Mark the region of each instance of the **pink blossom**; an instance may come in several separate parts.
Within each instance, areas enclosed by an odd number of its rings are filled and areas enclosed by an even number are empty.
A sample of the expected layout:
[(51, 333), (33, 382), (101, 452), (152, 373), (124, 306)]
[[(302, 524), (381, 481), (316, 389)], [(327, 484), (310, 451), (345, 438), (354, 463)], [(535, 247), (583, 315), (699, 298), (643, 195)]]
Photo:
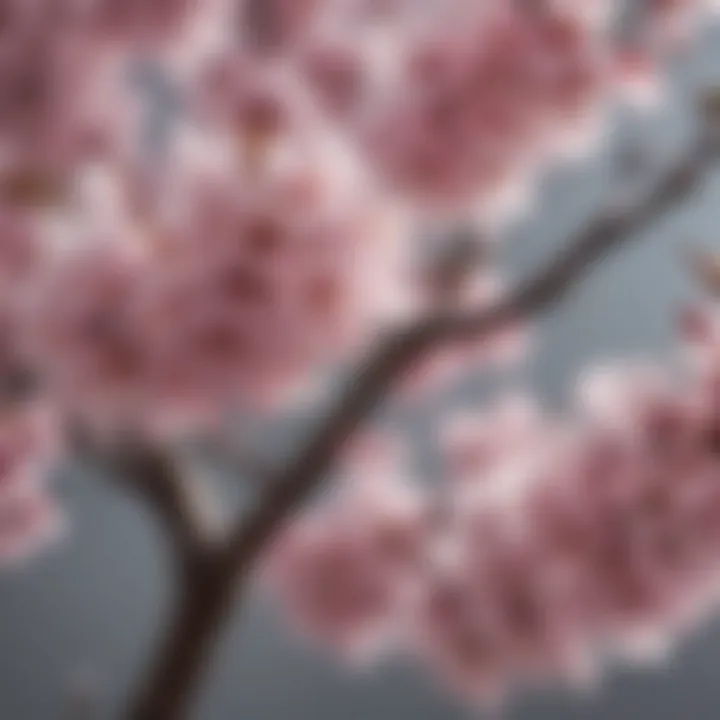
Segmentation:
[(537, 16), (509, 8), (504, 11), (485, 13), (473, 24), (414, 47), (401, 75), (401, 92), (394, 93), (381, 105), (369, 137), (369, 149), (387, 180), (402, 189), (438, 204), (473, 204), (530, 171), (548, 149), (557, 145), (602, 99), (607, 78), (607, 60), (603, 55), (601, 33), (569, 13), (541, 13)]
[(177, 230), (170, 233), (176, 240), (169, 251), (173, 257), (150, 295), (148, 315), (159, 328), (158, 342), (164, 345), (168, 361), (160, 374), (168, 378), (176, 375), (190, 392), (223, 397), (227, 403), (238, 397), (260, 399), (294, 384), (300, 376), (355, 345), (373, 326), (374, 300), (364, 289), (362, 268), (378, 253), (383, 254), (382, 235), (374, 235), (375, 226), (343, 201), (336, 202), (311, 174), (301, 174), (259, 183), (255, 186), (225, 184), (222, 178), (198, 178), (187, 204), (172, 221)]
[(216, 52), (203, 61), (197, 71), (191, 92), (195, 110), (201, 121), (208, 122), (211, 127), (223, 128), (235, 136), (253, 141), (272, 140), (289, 128), (294, 121), (293, 113), (292, 90), (272, 64), (264, 64), (250, 54), (233, 49)]
[(47, 486), (48, 475), (57, 459), (59, 445), (53, 418), (44, 407), (28, 406), (6, 412), (0, 420), (0, 564), (18, 561), (39, 550), (48, 543), (56, 539), (61, 527), (61, 515)]
[(332, 115), (342, 118), (358, 110), (365, 97), (367, 80), (363, 55), (355, 48), (338, 40), (334, 42), (314, 42), (306, 51), (302, 59), (303, 67), (309, 84), (316, 94), (319, 104)]
[(70, 410), (87, 410), (125, 413), (143, 398), (150, 349), (140, 313), (141, 291), (144, 267), (137, 259), (111, 246), (101, 247), (88, 251), (80, 251), (61, 261), (36, 298), (28, 318), (27, 337), (28, 352), (36, 369), (41, 372), (48, 391)]
[(662, 95), (662, 85), (657, 64), (649, 54), (637, 48), (626, 48), (619, 51), (615, 59), (620, 89), (628, 100), (642, 106), (648, 105), (652, 106), (657, 104)]
[(39, 229), (27, 212), (8, 207), (0, 208), (0, 372), (6, 378), (18, 372), (25, 361), (23, 343), (25, 316), (28, 305), (35, 288), (42, 278), (48, 262), (48, 254), (42, 246)]
[(412, 572), (418, 560), (417, 549), (423, 535), (422, 508), (405, 488), (391, 483), (374, 483), (370, 492), (357, 485), (341, 495), (339, 512), (319, 510), (290, 528), (274, 545), (266, 562), (269, 581), (281, 597), (292, 621), (304, 632), (320, 638), (353, 657), (360, 658), (383, 647), (384, 642), (393, 632), (393, 623), (403, 623), (402, 611), (412, 594)]
[(182, 30), (190, 23), (198, 20), (201, 11), (211, 4), (204, 0), (154, 0), (150, 3), (143, 0), (89, 0), (84, 9), (84, 21), (86, 31), (108, 41), (120, 41), (128, 44), (147, 42), (155, 43), (170, 40), (177, 40)]
[(31, 177), (35, 186), (66, 182), (66, 170), (79, 160), (86, 159), (96, 142), (89, 143), (90, 136), (112, 135), (124, 111), (105, 118), (105, 126), (101, 128), (97, 122), (95, 101), (98, 85), (106, 79), (106, 62), (94, 54), (92, 42), (82, 31), (70, 3), (48, 2), (44, 0), (12, 0), (3, 5), (7, 18), (0, 33), (0, 141), (3, 156), (0, 175), (6, 188), (23, 181), (26, 187)]
[(541, 426), (538, 411), (527, 399), (520, 397), (509, 397), (491, 411), (479, 416), (466, 415), (453, 418), (448, 423), (442, 436), (447, 476), (455, 482), (469, 481), (478, 482), (484, 476), (490, 479), (497, 470), (499, 465), (507, 461), (511, 452), (518, 446), (526, 447), (538, 436)]
[[(368, 206), (325, 185), (322, 177), (306, 170), (249, 182), (241, 176), (198, 170), (171, 187), (186, 203), (163, 206), (161, 190), (157, 203), (150, 203), (147, 228), (114, 227), (110, 241), (73, 253), (52, 270), (37, 296), (28, 326), (30, 352), (55, 397), (77, 409), (153, 422), (151, 418), (209, 418), (244, 403), (261, 404), (278, 401), (324, 364), (337, 360), (377, 328), (379, 310), (384, 308), (380, 291), (389, 267), (381, 264), (389, 249), (386, 232), (367, 211)], [(373, 277), (373, 292), (368, 292), (366, 270), (375, 260), (379, 265)]]
[(1, 208), (0, 213), (0, 279), (0, 292), (6, 296), (13, 296), (27, 290), (29, 284), (33, 282), (43, 270), (47, 263), (47, 254), (44, 250), (39, 237), (39, 229), (28, 214), (13, 208)]
[(61, 514), (54, 500), (42, 491), (33, 491), (28, 493), (14, 496), (0, 504), (0, 565), (14, 565), (40, 551), (46, 546), (56, 541), (62, 532), (63, 522)]
[(249, 45), (258, 47), (262, 50), (286, 51), (300, 40), (309, 32), (317, 18), (321, 15), (328, 0), (235, 0), (243, 31)]

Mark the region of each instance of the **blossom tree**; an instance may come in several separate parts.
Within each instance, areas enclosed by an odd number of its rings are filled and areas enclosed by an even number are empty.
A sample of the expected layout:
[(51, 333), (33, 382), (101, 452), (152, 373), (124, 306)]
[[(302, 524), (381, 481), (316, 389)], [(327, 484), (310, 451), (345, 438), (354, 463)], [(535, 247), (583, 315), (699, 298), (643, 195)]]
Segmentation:
[[(695, 139), (636, 197), (609, 202), (541, 271), (513, 285), (503, 278), (495, 243), (547, 169), (595, 148), (618, 104), (657, 99), (666, 70), (718, 7), (701, 0), (0, 0), (0, 65), (0, 560), (8, 568), (57, 539), (65, 524), (47, 476), (63, 457), (80, 454), (147, 502), (166, 532), (176, 571), (176, 593), (164, 639), (126, 713), (132, 720), (172, 720), (186, 717), (226, 621), (256, 579), (277, 595), (293, 627), (357, 664), (398, 650), (435, 669), (452, 693), (484, 708), (524, 683), (585, 680), (607, 657), (673, 638), (717, 605), (720, 542), (720, 318), (712, 304), (684, 308), (678, 330), (687, 361), (681, 380), (658, 368), (632, 366), (589, 374), (566, 417), (551, 416), (523, 397), (509, 397), (473, 415), (449, 418), (437, 434), (443, 470), (431, 488), (413, 478), (408, 448), (382, 428), (366, 428), (379, 404), (412, 399), (463, 375), (529, 353), (532, 321), (564, 298), (593, 265), (691, 195), (720, 155), (720, 93), (705, 87), (695, 100)], [(338, 370), (343, 379), (299, 446), (261, 466), (248, 443), (233, 451), (252, 498), (236, 514), (216, 512), (211, 483), (186, 465), (181, 447), (218, 449), (244, 413), (271, 421), (320, 396)], [(720, 284), (711, 259), (699, 258), (699, 274), (711, 290)], [(131, 77), (137, 68), (162, 81), (145, 95)], [(150, 133), (161, 97), (171, 98), (158, 135)]]

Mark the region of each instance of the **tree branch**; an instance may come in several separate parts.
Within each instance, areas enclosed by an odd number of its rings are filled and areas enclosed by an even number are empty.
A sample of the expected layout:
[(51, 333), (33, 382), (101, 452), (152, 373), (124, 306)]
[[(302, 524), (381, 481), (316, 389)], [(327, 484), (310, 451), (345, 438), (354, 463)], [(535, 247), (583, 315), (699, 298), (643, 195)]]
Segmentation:
[(228, 544), (226, 562), (235, 574), (247, 571), (272, 535), (291, 514), (304, 503), (318, 487), (353, 431), (368, 417), (389, 391), (395, 381), (429, 350), (441, 343), (486, 335), (509, 322), (545, 312), (568, 294), (596, 262), (616, 248), (631, 241), (659, 215), (686, 200), (717, 156), (717, 145), (702, 136), (679, 161), (665, 172), (641, 201), (633, 206), (607, 208), (591, 222), (538, 274), (519, 284), (516, 290), (492, 307), (463, 312), (447, 313), (421, 321), (381, 342), (361, 366), (354, 379), (305, 446), (287, 465), (260, 499), (253, 513), (237, 527)]
[[(518, 286), (515, 291), (493, 306), (462, 313), (445, 310), (412, 325), (379, 342), (362, 363), (352, 381), (300, 451), (267, 484), (256, 505), (232, 530), (225, 543), (215, 546), (186, 574), (178, 596), (179, 604), (147, 680), (127, 715), (134, 720), (179, 720), (187, 712), (215, 641), (249, 578), (255, 562), (277, 530), (318, 489), (348, 439), (390, 391), (394, 383), (433, 347), (457, 340), (482, 337), (515, 320), (542, 313), (562, 299), (585, 276), (592, 265), (609, 252), (637, 237), (655, 216), (685, 200), (717, 155), (717, 148), (704, 141), (695, 144), (682, 160), (665, 172), (639, 205), (605, 212), (587, 226), (540, 272)], [(152, 463), (138, 466), (138, 481), (180, 544), (188, 540), (188, 528), (192, 526), (164, 469)]]
[(210, 535), (207, 516), (198, 491), (169, 455), (160, 449), (137, 443), (123, 443), (107, 449), (86, 438), (79, 442), (80, 453), (83, 458), (99, 466), (122, 487), (130, 490), (143, 498), (164, 526), (181, 571), (190, 574), (199, 562), (203, 562), (211, 549), (209, 545)]
[(254, 483), (262, 483), (269, 482), (272, 477), (272, 463), (260, 452), (249, 443), (240, 445), (234, 444), (232, 439), (216, 435), (201, 438), (194, 446), (204, 459), (211, 459), (225, 469), (229, 469), (231, 473)]

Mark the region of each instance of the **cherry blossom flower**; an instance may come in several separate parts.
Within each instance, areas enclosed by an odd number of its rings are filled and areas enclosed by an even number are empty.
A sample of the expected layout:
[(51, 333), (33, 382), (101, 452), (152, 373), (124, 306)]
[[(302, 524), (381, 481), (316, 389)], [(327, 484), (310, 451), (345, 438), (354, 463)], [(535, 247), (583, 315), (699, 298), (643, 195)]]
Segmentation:
[(62, 528), (62, 516), (48, 487), (49, 475), (57, 458), (60, 449), (53, 417), (46, 408), (31, 405), (5, 412), (0, 421), (0, 564), (15, 563), (36, 552), (57, 538)]
[(71, 3), (10, 0), (2, 7), (7, 16), (0, 31), (0, 145), (2, 151), (0, 170), (5, 195), (11, 200), (47, 202), (48, 195), (55, 199), (66, 190), (67, 171), (79, 162), (87, 161), (103, 146), (113, 142), (127, 118), (126, 106), (119, 101), (114, 102), (115, 113), (106, 115), (98, 108), (101, 97), (107, 110), (109, 82), (115, 71), (111, 63), (96, 54), (92, 40), (82, 29)]
[(402, 73), (402, 93), (394, 93), (380, 107), (368, 138), (370, 153), (391, 183), (434, 203), (473, 204), (534, 169), (538, 160), (595, 111), (605, 91), (608, 62), (602, 51), (601, 33), (570, 13), (541, 13), (539, 17), (509, 8), (503, 11), (484, 14), (476, 23), (413, 47)]
[(198, 21), (202, 11), (207, 9), (211, 2), (194, 0), (156, 0), (152, 3), (141, 0), (89, 0), (84, 9), (83, 21), (87, 32), (106, 41), (119, 41), (129, 44), (131, 48), (136, 44), (148, 43), (153, 44), (181, 38), (182, 32), (188, 24)]
[(265, 0), (261, 2), (257, 0), (235, 0), (237, 7), (236, 11), (240, 19), (240, 25), (246, 37), (248, 44), (263, 51), (286, 51), (304, 37), (323, 13), (328, 0)]
[(217, 52), (204, 60), (197, 72), (196, 87), (193, 91), (194, 106), (200, 119), (211, 123), (216, 127), (225, 127), (234, 135), (254, 141), (273, 139), (287, 129), (293, 121), (292, 114), (291, 94), (280, 73), (271, 65), (263, 64), (249, 54), (234, 49)]
[(394, 626), (403, 622), (402, 613), (414, 592), (413, 571), (420, 557), (418, 550), (423, 538), (425, 523), (422, 505), (409, 487), (395, 481), (369, 477), (371, 486), (352, 483), (340, 494), (339, 505), (329, 512), (320, 509), (291, 528), (275, 543), (268, 556), (266, 570), (269, 583), (280, 594), (293, 622), (305, 633), (321, 638), (353, 659), (361, 661), (384, 649), (389, 636), (394, 636)]
[(123, 415), (143, 397), (149, 352), (140, 313), (141, 284), (144, 277), (142, 263), (136, 258), (110, 245), (90, 250), (78, 251), (62, 261), (37, 296), (29, 313), (27, 332), (28, 353), (52, 395), (70, 411), (103, 409)]
[[(178, 376), (189, 393), (197, 391), (210, 397), (219, 395), (231, 402), (233, 397), (263, 399), (271, 396), (304, 373), (352, 347), (373, 328), (378, 299), (365, 289), (362, 268), (385, 255), (384, 230), (370, 218), (360, 218), (346, 201), (333, 199), (311, 173), (295, 173), (254, 186), (225, 184), (221, 178), (201, 177), (193, 186), (189, 204), (171, 220), (171, 243), (163, 280), (158, 281), (147, 311), (160, 328), (159, 338), (176, 369), (164, 377)], [(374, 278), (377, 293), (382, 289), (383, 278), (381, 272)]]
[(2, 207), (0, 211), (0, 372), (4, 378), (12, 377), (20, 370), (25, 361), (23, 344), (24, 326), (28, 304), (36, 286), (41, 281), (49, 260), (48, 254), (42, 245), (39, 228), (33, 220), (25, 211), (10, 207)]

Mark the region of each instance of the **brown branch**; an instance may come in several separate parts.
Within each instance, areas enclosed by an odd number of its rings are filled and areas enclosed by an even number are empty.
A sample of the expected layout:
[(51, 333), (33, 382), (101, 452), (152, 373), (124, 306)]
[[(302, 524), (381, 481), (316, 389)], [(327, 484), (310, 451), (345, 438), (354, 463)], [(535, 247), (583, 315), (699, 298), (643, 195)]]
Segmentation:
[(194, 559), (208, 550), (209, 530), (205, 513), (197, 491), (190, 480), (170, 457), (161, 451), (144, 447), (139, 447), (126, 452), (119, 463), (121, 469), (131, 487), (142, 494), (163, 520), (180, 554), (186, 561)]
[(687, 199), (716, 157), (717, 148), (702, 137), (680, 161), (665, 172), (641, 202), (632, 206), (607, 208), (555, 257), (545, 269), (519, 285), (513, 293), (493, 307), (458, 313), (449, 313), (419, 322), (381, 343), (365, 362), (344, 394), (296, 458), (292, 458), (286, 469), (260, 500), (254, 513), (238, 527), (228, 546), (227, 562), (237, 573), (246, 570), (281, 524), (314, 492), (330, 468), (348, 438), (382, 400), (397, 379), (423, 355), (440, 343), (485, 335), (506, 323), (545, 312), (568, 294), (600, 259), (619, 246), (630, 242), (661, 213)]
[(206, 513), (197, 490), (169, 454), (160, 449), (137, 443), (123, 443), (110, 447), (105, 447), (89, 439), (76, 436), (76, 446), (81, 457), (99, 467), (123, 489), (127, 489), (143, 499), (161, 522), (166, 532), (180, 570), (185, 573), (191, 573), (194, 566), (202, 561), (211, 551), (210, 543), (211, 535)]
[(422, 289), (428, 300), (436, 310), (457, 308), (466, 282), (481, 267), (489, 263), (491, 253), (487, 239), (474, 228), (463, 224), (454, 230), (450, 229), (440, 237), (442, 247), (431, 252), (429, 257), (422, 261), (420, 276)]
[[(141, 692), (128, 713), (131, 720), (179, 720), (186, 717), (193, 697), (221, 628), (233, 609), (234, 601), (249, 579), (253, 565), (275, 532), (318, 489), (348, 439), (376, 408), (393, 386), (425, 353), (442, 343), (485, 336), (510, 321), (542, 313), (565, 297), (600, 258), (636, 237), (659, 214), (685, 200), (718, 153), (704, 141), (694, 145), (684, 158), (662, 175), (640, 204), (623, 209), (606, 211), (588, 225), (545, 269), (521, 284), (506, 299), (491, 307), (469, 312), (443, 312), (415, 324), (381, 341), (365, 360), (352, 381), (302, 449), (273, 478), (248, 516), (232, 532), (225, 545), (212, 550), (186, 576), (178, 597), (179, 605)], [(187, 529), (183, 513), (167, 490), (165, 479), (160, 481), (160, 489), (148, 495), (165, 516), (168, 526), (182, 538)], [(147, 474), (156, 481), (164, 475), (151, 469)]]
[(218, 462), (232, 474), (254, 483), (264, 483), (269, 482), (273, 475), (272, 464), (265, 456), (249, 443), (243, 443), (239, 445), (233, 439), (215, 434), (201, 439), (194, 445), (204, 458), (210, 458), (216, 462)]

